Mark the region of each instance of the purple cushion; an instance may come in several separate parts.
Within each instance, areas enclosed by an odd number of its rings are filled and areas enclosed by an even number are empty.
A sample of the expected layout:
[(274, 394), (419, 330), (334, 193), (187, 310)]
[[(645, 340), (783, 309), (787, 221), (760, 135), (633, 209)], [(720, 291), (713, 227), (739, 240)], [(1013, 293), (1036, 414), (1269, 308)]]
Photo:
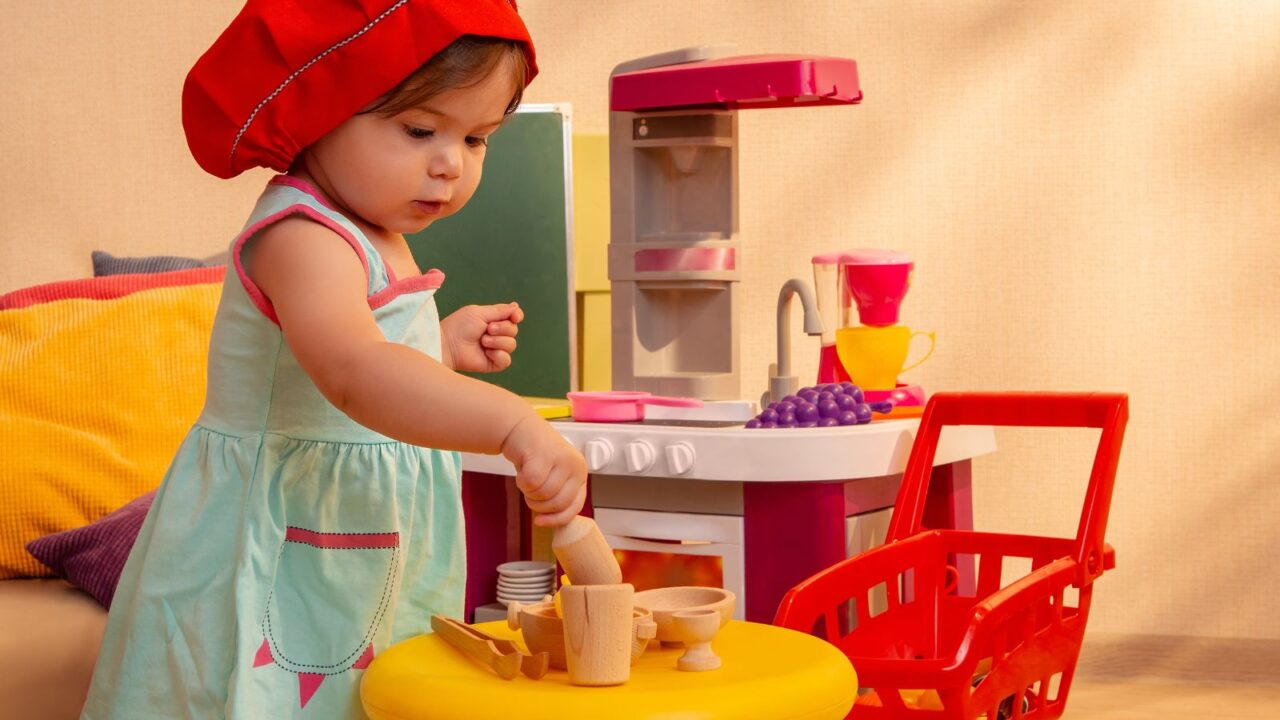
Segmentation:
[(88, 593), (104, 607), (109, 608), (122, 570), (153, 500), (154, 491), (139, 497), (104, 517), (86, 526), (41, 537), (26, 544), (27, 551), (59, 576)]

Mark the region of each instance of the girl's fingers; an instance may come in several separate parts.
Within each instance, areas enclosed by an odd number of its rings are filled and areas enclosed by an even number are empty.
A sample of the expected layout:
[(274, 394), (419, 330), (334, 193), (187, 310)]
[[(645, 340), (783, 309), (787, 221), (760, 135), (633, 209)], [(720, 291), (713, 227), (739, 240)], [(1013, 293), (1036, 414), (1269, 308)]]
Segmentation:
[(517, 470), (516, 483), (517, 487), (527, 499), (542, 500), (555, 495), (552, 487), (546, 485), (547, 477), (545, 465), (530, 462), (525, 464)]
[(509, 336), (513, 337), (517, 335), (519, 330), (515, 322), (509, 321), (499, 321), (497, 322), (489, 322), (486, 327), (486, 334), (489, 336)]
[(503, 351), (509, 353), (515, 350), (517, 346), (517, 342), (514, 337), (487, 335), (481, 337), (481, 343), (486, 350), (495, 351)]
[(581, 488), (570, 481), (567, 471), (557, 471), (548, 478), (548, 484), (558, 485), (558, 491), (549, 499), (529, 503), (530, 509), (540, 513), (552, 513), (557, 512), (572, 504), (573, 499)]
[(485, 354), (491, 366), (496, 370), (500, 371), (510, 367), (513, 361), (510, 353), (503, 351), (492, 351), (486, 350)]
[(579, 514), (585, 502), (586, 489), (584, 485), (579, 487), (571, 503), (561, 511), (550, 514), (541, 514), (535, 517), (534, 521), (535, 525), (546, 527), (557, 527), (565, 525), (575, 516)]

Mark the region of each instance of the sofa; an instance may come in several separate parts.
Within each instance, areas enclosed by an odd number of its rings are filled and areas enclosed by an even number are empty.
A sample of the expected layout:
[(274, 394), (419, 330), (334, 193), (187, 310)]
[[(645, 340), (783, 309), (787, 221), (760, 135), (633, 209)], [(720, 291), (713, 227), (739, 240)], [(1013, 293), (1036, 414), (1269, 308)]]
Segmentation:
[(0, 581), (0, 699), (0, 720), (57, 720), (77, 718), (85, 697), (108, 612), (86, 593), (61, 578), (11, 579)]
[(125, 263), (120, 272), (23, 289), (0, 296), (0, 468), (0, 714), (0, 720), (58, 720), (77, 717), (84, 702), (116, 580), (145, 511), (171, 457), (203, 404), (207, 342), (225, 268), (186, 264), (157, 271), (154, 263)]

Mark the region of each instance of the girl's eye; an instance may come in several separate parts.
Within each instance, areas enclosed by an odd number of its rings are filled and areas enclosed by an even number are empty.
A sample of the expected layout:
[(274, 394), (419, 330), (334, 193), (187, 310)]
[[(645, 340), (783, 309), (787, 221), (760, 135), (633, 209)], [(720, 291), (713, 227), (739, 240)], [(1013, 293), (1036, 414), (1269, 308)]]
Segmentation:
[(433, 136), (434, 132), (435, 131), (427, 129), (406, 125), (405, 128), (406, 133), (411, 137), (418, 139), (424, 139)]
[(482, 147), (487, 146), (487, 138), (474, 136), (467, 136), (466, 141), (467, 145), (471, 147)]

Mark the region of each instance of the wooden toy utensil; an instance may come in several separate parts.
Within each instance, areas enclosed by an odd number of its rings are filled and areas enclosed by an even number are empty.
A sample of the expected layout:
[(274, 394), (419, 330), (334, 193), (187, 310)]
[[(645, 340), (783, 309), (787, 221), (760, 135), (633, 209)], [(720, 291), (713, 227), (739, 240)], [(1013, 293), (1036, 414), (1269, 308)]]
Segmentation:
[(705, 671), (720, 668), (721, 660), (711, 649), (711, 641), (720, 629), (720, 614), (715, 609), (674, 612), (671, 617), (676, 632), (688, 649), (677, 661), (677, 669), (684, 671)]
[(511, 680), (518, 671), (533, 680), (539, 679), (547, 673), (550, 663), (549, 655), (545, 652), (530, 654), (524, 652), (510, 640), (497, 638), (456, 620), (439, 615), (433, 615), (431, 621), (433, 630), (447, 642), (468, 657), (490, 668), (503, 679)]
[(617, 560), (593, 519), (577, 515), (568, 524), (556, 529), (552, 542), (553, 552), (573, 585), (609, 585), (622, 583), (622, 573)]
[(629, 584), (606, 585), (573, 585), (562, 589), (564, 612), (563, 625), (568, 674), (570, 682), (575, 685), (598, 686), (623, 684), (629, 679), (632, 651), (634, 587)]

